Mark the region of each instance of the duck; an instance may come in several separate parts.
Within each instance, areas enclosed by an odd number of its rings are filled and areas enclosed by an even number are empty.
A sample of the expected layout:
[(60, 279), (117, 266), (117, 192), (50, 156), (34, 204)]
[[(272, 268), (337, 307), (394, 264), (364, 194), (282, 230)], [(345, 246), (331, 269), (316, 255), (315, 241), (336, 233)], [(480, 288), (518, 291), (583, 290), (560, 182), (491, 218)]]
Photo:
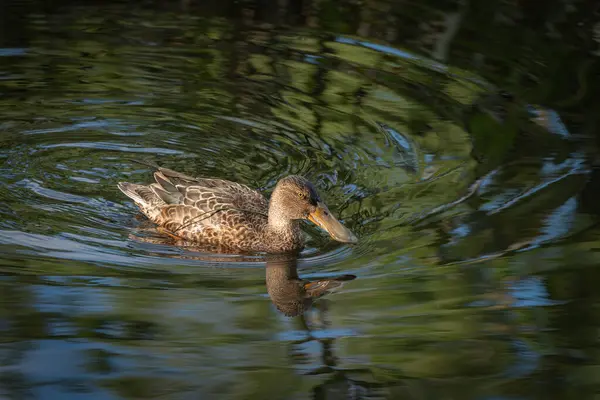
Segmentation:
[(300, 220), (308, 220), (323, 229), (337, 242), (357, 244), (358, 238), (331, 213), (311, 182), (299, 175), (290, 175), (279, 179), (268, 201), (259, 191), (240, 183), (214, 178), (193, 177), (156, 165), (153, 175), (155, 182), (146, 185), (124, 182), (118, 182), (118, 189), (133, 201), (144, 215), (159, 227), (160, 231), (175, 239), (212, 246), (216, 246), (243, 253), (278, 253), (299, 252), (304, 246), (304, 236), (300, 226)]

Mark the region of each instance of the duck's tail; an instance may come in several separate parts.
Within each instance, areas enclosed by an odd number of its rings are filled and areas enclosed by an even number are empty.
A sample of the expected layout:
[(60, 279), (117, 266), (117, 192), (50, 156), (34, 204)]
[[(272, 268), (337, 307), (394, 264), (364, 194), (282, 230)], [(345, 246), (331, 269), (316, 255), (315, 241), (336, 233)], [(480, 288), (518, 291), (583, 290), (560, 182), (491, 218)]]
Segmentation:
[(156, 219), (160, 213), (160, 209), (167, 204), (148, 186), (124, 182), (119, 182), (118, 187), (125, 195), (132, 199), (145, 215), (152, 220)]

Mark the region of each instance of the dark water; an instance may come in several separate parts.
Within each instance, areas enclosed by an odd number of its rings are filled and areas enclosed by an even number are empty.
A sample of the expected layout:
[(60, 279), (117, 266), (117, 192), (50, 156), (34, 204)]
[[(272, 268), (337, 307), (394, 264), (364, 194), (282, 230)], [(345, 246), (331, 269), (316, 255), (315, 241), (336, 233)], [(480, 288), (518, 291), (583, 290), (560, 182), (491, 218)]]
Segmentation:
[[(600, 245), (597, 153), (600, 34), (599, 11), (594, 2), (380, 2), (321, 1), (289, 2), (56, 3), (0, 1), (0, 399), (222, 398), (227, 399), (597, 399), (600, 394)], [(299, 260), (221, 257), (169, 245), (116, 188), (117, 181), (149, 182), (152, 170), (134, 161), (147, 160), (189, 174), (234, 180), (270, 191), (279, 178), (295, 172), (311, 178), (332, 210), (362, 239), (354, 248), (336, 243), (308, 224), (309, 243)], [(297, 279), (336, 283), (334, 292), (310, 305)]]

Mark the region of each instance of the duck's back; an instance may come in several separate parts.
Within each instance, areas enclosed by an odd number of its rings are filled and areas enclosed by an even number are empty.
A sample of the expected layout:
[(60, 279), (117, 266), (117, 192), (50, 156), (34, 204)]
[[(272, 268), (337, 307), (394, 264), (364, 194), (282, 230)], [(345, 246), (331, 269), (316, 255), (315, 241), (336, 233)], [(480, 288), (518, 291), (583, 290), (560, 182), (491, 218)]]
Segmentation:
[(268, 221), (268, 202), (263, 195), (247, 186), (226, 180), (206, 178), (195, 178), (164, 168), (160, 168), (154, 174), (156, 182), (147, 186), (128, 183), (119, 183), (119, 189), (134, 201), (148, 218), (174, 235), (184, 239), (212, 244), (226, 244), (231, 247), (251, 251), (260, 250), (261, 241)]

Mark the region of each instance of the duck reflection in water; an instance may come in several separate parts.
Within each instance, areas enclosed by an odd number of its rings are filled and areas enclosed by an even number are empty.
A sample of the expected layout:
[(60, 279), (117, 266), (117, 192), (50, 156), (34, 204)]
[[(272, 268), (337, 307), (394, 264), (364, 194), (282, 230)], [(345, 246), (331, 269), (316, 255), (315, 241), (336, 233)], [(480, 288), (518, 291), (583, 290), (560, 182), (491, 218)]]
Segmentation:
[[(348, 274), (332, 277), (309, 280), (300, 278), (297, 271), (297, 258), (280, 256), (267, 258), (266, 267), (266, 278), (267, 292), (278, 311), (290, 317), (297, 317), (297, 321), (305, 333), (304, 337), (289, 342), (289, 356), (291, 361), (304, 371), (305, 375), (319, 375), (325, 378), (311, 389), (313, 399), (363, 399), (377, 397), (383, 393), (383, 385), (375, 382), (372, 371), (368, 368), (356, 368), (340, 367), (338, 358), (335, 354), (335, 341), (339, 336), (331, 330), (327, 316), (329, 309), (327, 299), (321, 299), (325, 295), (339, 290), (346, 282), (356, 279), (355, 275)], [(318, 314), (318, 323), (309, 319), (311, 308)], [(309, 362), (310, 358), (314, 360), (314, 364)], [(317, 347), (311, 346), (315, 342)]]
[(266, 270), (266, 281), (267, 291), (273, 303), (279, 311), (289, 317), (293, 317), (302, 315), (311, 308), (315, 300), (320, 298), (329, 293), (339, 290), (345, 282), (353, 280), (357, 276), (348, 274), (330, 278), (324, 278), (312, 280), (301, 279), (298, 275), (297, 270), (297, 258), (284, 255), (267, 257)]
[[(313, 399), (359, 399), (376, 397), (385, 391), (385, 383), (377, 383), (370, 368), (356, 368), (340, 367), (338, 358), (335, 354), (335, 343), (340, 334), (331, 330), (331, 324), (327, 317), (329, 310), (329, 300), (322, 297), (331, 293), (339, 291), (346, 282), (354, 280), (357, 276), (348, 274), (314, 279), (304, 279), (299, 277), (297, 255), (287, 254), (267, 255), (265, 270), (266, 289), (271, 300), (279, 312), (289, 317), (296, 317), (291, 321), (304, 333), (301, 338), (296, 338), (288, 341), (290, 362), (304, 370), (306, 375), (315, 375), (324, 376), (323, 380), (311, 389)], [(202, 253), (208, 250), (188, 245), (183, 246), (191, 253), (171, 255), (169, 257), (216, 262), (233, 262), (232, 258), (212, 253)], [(140, 232), (151, 236), (133, 236), (136, 241), (157, 245), (183, 245), (167, 237), (155, 236), (155, 228), (148, 227)], [(236, 256), (235, 260), (240, 261), (256, 262), (256, 258)], [(315, 362), (307, 369), (307, 360), (312, 358)]]

